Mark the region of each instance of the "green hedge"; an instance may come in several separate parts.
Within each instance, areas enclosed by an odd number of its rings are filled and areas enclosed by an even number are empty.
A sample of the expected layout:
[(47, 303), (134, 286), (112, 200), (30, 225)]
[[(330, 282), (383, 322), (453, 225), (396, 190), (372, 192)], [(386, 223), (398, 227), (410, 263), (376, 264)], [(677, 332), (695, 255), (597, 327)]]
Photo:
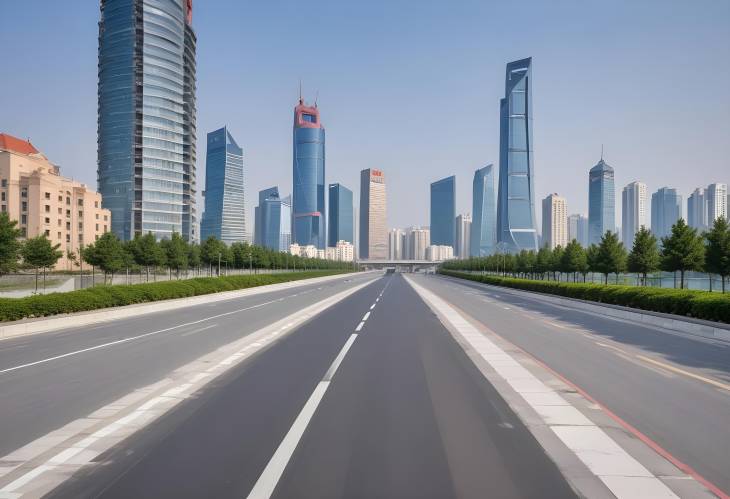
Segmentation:
[(730, 323), (730, 294), (715, 293), (707, 291), (684, 290), (648, 287), (572, 283), (511, 278), (443, 270), (439, 273), (446, 275), (494, 285), (591, 301), (617, 305), (657, 312), (680, 315), (713, 321)]
[(83, 311), (170, 299), (181, 298), (234, 290), (343, 273), (345, 271), (308, 271), (287, 273), (229, 276), (225, 277), (199, 278), (176, 281), (170, 281), (132, 285), (119, 285), (101, 286), (69, 292), (38, 295), (21, 298), (0, 298), (0, 321), (9, 321)]

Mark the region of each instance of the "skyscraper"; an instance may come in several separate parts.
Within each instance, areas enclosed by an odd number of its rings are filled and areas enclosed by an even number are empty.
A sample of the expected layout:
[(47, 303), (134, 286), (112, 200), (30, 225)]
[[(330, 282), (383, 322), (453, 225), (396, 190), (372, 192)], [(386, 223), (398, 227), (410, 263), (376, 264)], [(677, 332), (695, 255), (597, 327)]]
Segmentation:
[(578, 214), (573, 214), (568, 217), (568, 241), (576, 240), (584, 247), (588, 246), (588, 219), (584, 215)]
[(502, 251), (517, 252), (523, 249), (537, 250), (537, 233), (535, 225), (534, 204), (534, 187), (532, 130), (531, 57), (507, 64), (505, 84), (505, 97), (500, 102), (500, 168), (497, 213), (497, 238)]
[(461, 214), (456, 217), (456, 235), (454, 255), (462, 259), (468, 258), (470, 253), (470, 246), (472, 223), (472, 217), (468, 214)]
[(293, 146), (293, 241), (301, 245), (313, 245), (323, 250), (326, 246), (325, 196), (325, 130), (321, 122), (317, 106), (306, 106), (300, 95), (299, 103), (294, 109)]
[(451, 176), (431, 183), (430, 188), (430, 219), (431, 239), (432, 245), (444, 245), (454, 247), (455, 229), (455, 176)]
[(291, 224), (290, 197), (282, 199), (279, 194), (278, 187), (273, 187), (259, 191), (259, 204), (256, 209), (255, 244), (277, 251), (288, 251), (291, 240), (290, 228)]
[(430, 234), (430, 229), (427, 227), (412, 227), (407, 230), (405, 239), (407, 243), (407, 248), (404, 250), (405, 258), (416, 260), (424, 260), (426, 257), (426, 249), (431, 245)]
[(475, 171), (473, 182), (472, 224), (470, 246), (470, 256), (485, 256), (494, 253), (496, 241), (496, 200), (494, 182), (494, 166), (490, 164)]
[(99, 26), (98, 74), (98, 184), (105, 208), (110, 208), (112, 231), (126, 241), (136, 234), (151, 232), (159, 239), (169, 237), (175, 232), (181, 233), (186, 240), (195, 241), (198, 237), (195, 203), (196, 185), (196, 66), (195, 61), (196, 37), (192, 27), (192, 2), (188, 0), (168, 0), (164, 2), (153, 2), (149, 0), (101, 0), (101, 16)]
[(622, 194), (622, 240), (626, 248), (632, 249), (635, 235), (641, 227), (646, 225), (646, 213), (647, 191), (646, 183), (634, 181), (624, 187)]
[(375, 260), (388, 258), (388, 239), (386, 221), (386, 197), (385, 178), (382, 171), (375, 169), (366, 169), (361, 171), (360, 199), (359, 248), (359, 258)]
[(602, 237), (607, 231), (616, 232), (615, 213), (615, 202), (614, 169), (610, 166), (601, 158), (599, 162), (589, 171), (589, 244), (596, 244), (600, 243)]
[(388, 260), (400, 260), (404, 259), (403, 252), (404, 232), (402, 229), (392, 228), (388, 233)]
[(558, 246), (565, 248), (568, 242), (567, 205), (565, 198), (559, 196), (555, 193), (547, 196), (542, 202), (542, 244), (548, 246), (551, 250)]
[(689, 226), (696, 229), (701, 232), (707, 230), (708, 226), (708, 209), (705, 189), (701, 188), (696, 188), (689, 197), (687, 203), (687, 221)]
[(664, 187), (652, 194), (651, 203), (651, 231), (659, 240), (671, 234), (672, 227), (682, 216), (682, 198), (676, 189)]
[(354, 223), (353, 210), (353, 195), (351, 191), (339, 183), (329, 184), (329, 213), (328, 220), (329, 224), (328, 233), (328, 247), (336, 247), (337, 242), (343, 240), (354, 244), (353, 223)]
[(206, 239), (211, 235), (228, 244), (246, 240), (246, 229), (244, 181), (243, 151), (225, 126), (207, 135), (206, 176), (206, 185), (203, 193), (205, 201), (205, 210), (202, 216), (201, 227), (201, 239)]
[(712, 226), (717, 218), (721, 217), (728, 218), (728, 214), (727, 197), (728, 193), (727, 184), (719, 183), (709, 184), (706, 190), (707, 211), (708, 221), (708, 226)]

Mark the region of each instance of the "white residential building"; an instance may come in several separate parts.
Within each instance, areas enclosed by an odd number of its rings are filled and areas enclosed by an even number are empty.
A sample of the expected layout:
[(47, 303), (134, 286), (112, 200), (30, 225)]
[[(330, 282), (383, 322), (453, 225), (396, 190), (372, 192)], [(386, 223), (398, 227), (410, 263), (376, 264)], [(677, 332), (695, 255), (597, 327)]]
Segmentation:
[(542, 203), (542, 216), (543, 220), (542, 229), (542, 245), (548, 245), (550, 249), (560, 246), (564, 248), (567, 244), (568, 240), (567, 207), (566, 200), (554, 193), (547, 196)]
[(647, 185), (641, 182), (635, 181), (623, 187), (622, 196), (622, 240), (626, 248), (630, 250), (633, 246), (634, 239), (635, 235), (642, 226), (646, 226), (647, 196)]
[(470, 214), (463, 214), (456, 217), (456, 235), (454, 252), (457, 257), (461, 259), (465, 259), (469, 257), (470, 253), (471, 237), (472, 218)]
[(432, 261), (442, 261), (449, 260), (454, 258), (454, 254), (452, 246), (440, 245), (431, 245), (426, 248), (425, 255), (425, 260)]

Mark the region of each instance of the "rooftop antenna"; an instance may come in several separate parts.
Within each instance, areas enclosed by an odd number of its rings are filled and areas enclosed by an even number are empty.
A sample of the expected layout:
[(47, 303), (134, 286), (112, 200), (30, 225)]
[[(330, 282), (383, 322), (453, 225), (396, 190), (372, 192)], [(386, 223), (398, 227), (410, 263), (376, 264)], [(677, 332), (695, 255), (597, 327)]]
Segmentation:
[(302, 104), (303, 104), (302, 91), (302, 81), (300, 77), (299, 84), (299, 103)]
[(604, 147), (602, 143), (601, 148), (601, 162), (603, 159), (603, 151)]
[(314, 106), (316, 108), (317, 108), (318, 94), (318, 90), (317, 90), (315, 95)]

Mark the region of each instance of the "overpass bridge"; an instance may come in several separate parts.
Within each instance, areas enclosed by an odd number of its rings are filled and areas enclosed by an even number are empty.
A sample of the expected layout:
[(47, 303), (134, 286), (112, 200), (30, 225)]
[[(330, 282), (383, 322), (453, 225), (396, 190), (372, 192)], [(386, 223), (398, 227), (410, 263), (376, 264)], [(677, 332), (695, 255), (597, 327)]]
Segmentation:
[(417, 260), (366, 260), (357, 260), (358, 267), (362, 270), (372, 270), (393, 268), (397, 272), (411, 272), (434, 270), (443, 262), (441, 261)]

